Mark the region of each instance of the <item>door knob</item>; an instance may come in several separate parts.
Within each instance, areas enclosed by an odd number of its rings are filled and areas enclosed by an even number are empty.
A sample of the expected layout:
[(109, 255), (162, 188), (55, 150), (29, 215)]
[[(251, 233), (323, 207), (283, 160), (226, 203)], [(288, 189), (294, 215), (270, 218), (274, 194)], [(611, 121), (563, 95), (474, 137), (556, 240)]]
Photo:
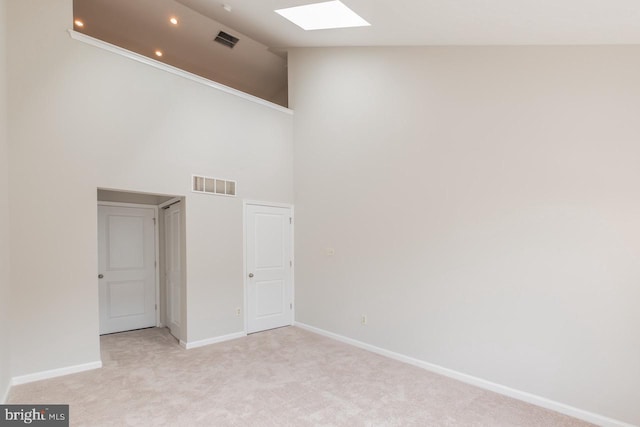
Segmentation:
[(248, 277), (251, 278), (255, 277), (254, 276), (254, 274), (253, 273), (249, 273)]
[(102, 279), (104, 277), (103, 274), (99, 274), (98, 277), (100, 279)]

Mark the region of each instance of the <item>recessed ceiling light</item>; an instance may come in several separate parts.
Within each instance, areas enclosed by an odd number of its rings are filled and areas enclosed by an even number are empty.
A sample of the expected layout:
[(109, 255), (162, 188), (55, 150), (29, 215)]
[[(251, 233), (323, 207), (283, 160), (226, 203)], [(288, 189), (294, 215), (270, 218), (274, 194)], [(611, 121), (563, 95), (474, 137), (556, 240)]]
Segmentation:
[(223, 4), (222, 7), (225, 11), (230, 12), (232, 11), (232, 7), (231, 6), (227, 4)]
[(155, 54), (157, 57), (161, 57), (163, 56), (163, 52), (161, 50), (157, 50), (156, 49)]
[(324, 2), (276, 10), (274, 11), (305, 30), (311, 30), (352, 27), (369, 26), (370, 24), (338, 0)]
[(176, 17), (171, 17), (169, 21), (171, 24), (176, 25), (178, 24), (178, 21)]
[(78, 27), (84, 27), (84, 25), (83, 21), (82, 21), (78, 19), (77, 18), (74, 22), (74, 24)]

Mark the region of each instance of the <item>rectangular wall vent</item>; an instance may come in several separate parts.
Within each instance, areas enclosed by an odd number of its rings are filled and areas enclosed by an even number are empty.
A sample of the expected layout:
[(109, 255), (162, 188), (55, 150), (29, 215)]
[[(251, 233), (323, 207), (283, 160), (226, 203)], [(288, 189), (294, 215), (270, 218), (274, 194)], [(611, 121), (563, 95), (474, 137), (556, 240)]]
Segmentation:
[(192, 175), (192, 191), (198, 193), (213, 194), (217, 195), (234, 196), (236, 195), (236, 181), (228, 180), (217, 178), (194, 175)]
[(226, 46), (230, 48), (232, 48), (236, 45), (239, 40), (240, 39), (227, 33), (223, 31), (220, 31), (213, 41), (215, 41)]

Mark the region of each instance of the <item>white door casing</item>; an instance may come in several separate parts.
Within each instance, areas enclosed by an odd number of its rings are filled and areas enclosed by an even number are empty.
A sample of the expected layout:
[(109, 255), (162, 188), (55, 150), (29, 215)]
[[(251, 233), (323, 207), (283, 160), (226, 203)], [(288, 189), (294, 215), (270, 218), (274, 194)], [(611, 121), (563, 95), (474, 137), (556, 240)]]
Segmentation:
[(155, 219), (156, 209), (152, 207), (138, 207), (119, 205), (98, 205), (98, 241), (100, 334), (104, 334), (156, 326), (156, 276)]
[(181, 203), (175, 203), (164, 210), (164, 223), (165, 261), (166, 301), (166, 322), (173, 336), (181, 340), (181, 299), (182, 277), (181, 254), (181, 216), (182, 214)]
[(284, 326), (291, 325), (293, 321), (292, 232), (292, 207), (273, 206), (246, 203), (245, 208), (245, 267), (247, 322), (247, 333), (251, 333)]

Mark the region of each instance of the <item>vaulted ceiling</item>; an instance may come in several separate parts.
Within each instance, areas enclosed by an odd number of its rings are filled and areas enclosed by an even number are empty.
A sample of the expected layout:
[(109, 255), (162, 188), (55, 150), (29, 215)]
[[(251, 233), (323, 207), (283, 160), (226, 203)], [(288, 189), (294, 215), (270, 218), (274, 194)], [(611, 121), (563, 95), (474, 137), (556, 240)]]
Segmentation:
[[(286, 50), (292, 47), (345, 46), (485, 45), (572, 45), (595, 44), (640, 44), (640, 0), (341, 0), (349, 7), (369, 22), (372, 26), (343, 29), (305, 31), (275, 13), (277, 9), (311, 3), (315, 0), (74, 0), (74, 17), (83, 21), (85, 26), (76, 30), (281, 105), (287, 104)], [(220, 31), (224, 31), (241, 39), (233, 49), (212, 41)], [(169, 24), (170, 17), (178, 18), (178, 25)], [(164, 52), (161, 58), (154, 55), (156, 49)]]
[[(598, 44), (640, 44), (640, 3), (636, 0), (344, 0), (341, 1), (369, 22), (372, 26), (348, 29), (304, 31), (273, 12), (277, 9), (323, 1), (315, 0), (177, 0), (181, 3), (203, 14), (226, 24), (271, 47), (332, 46), (480, 45)], [(222, 6), (223, 2), (232, 8), (228, 13)]]

